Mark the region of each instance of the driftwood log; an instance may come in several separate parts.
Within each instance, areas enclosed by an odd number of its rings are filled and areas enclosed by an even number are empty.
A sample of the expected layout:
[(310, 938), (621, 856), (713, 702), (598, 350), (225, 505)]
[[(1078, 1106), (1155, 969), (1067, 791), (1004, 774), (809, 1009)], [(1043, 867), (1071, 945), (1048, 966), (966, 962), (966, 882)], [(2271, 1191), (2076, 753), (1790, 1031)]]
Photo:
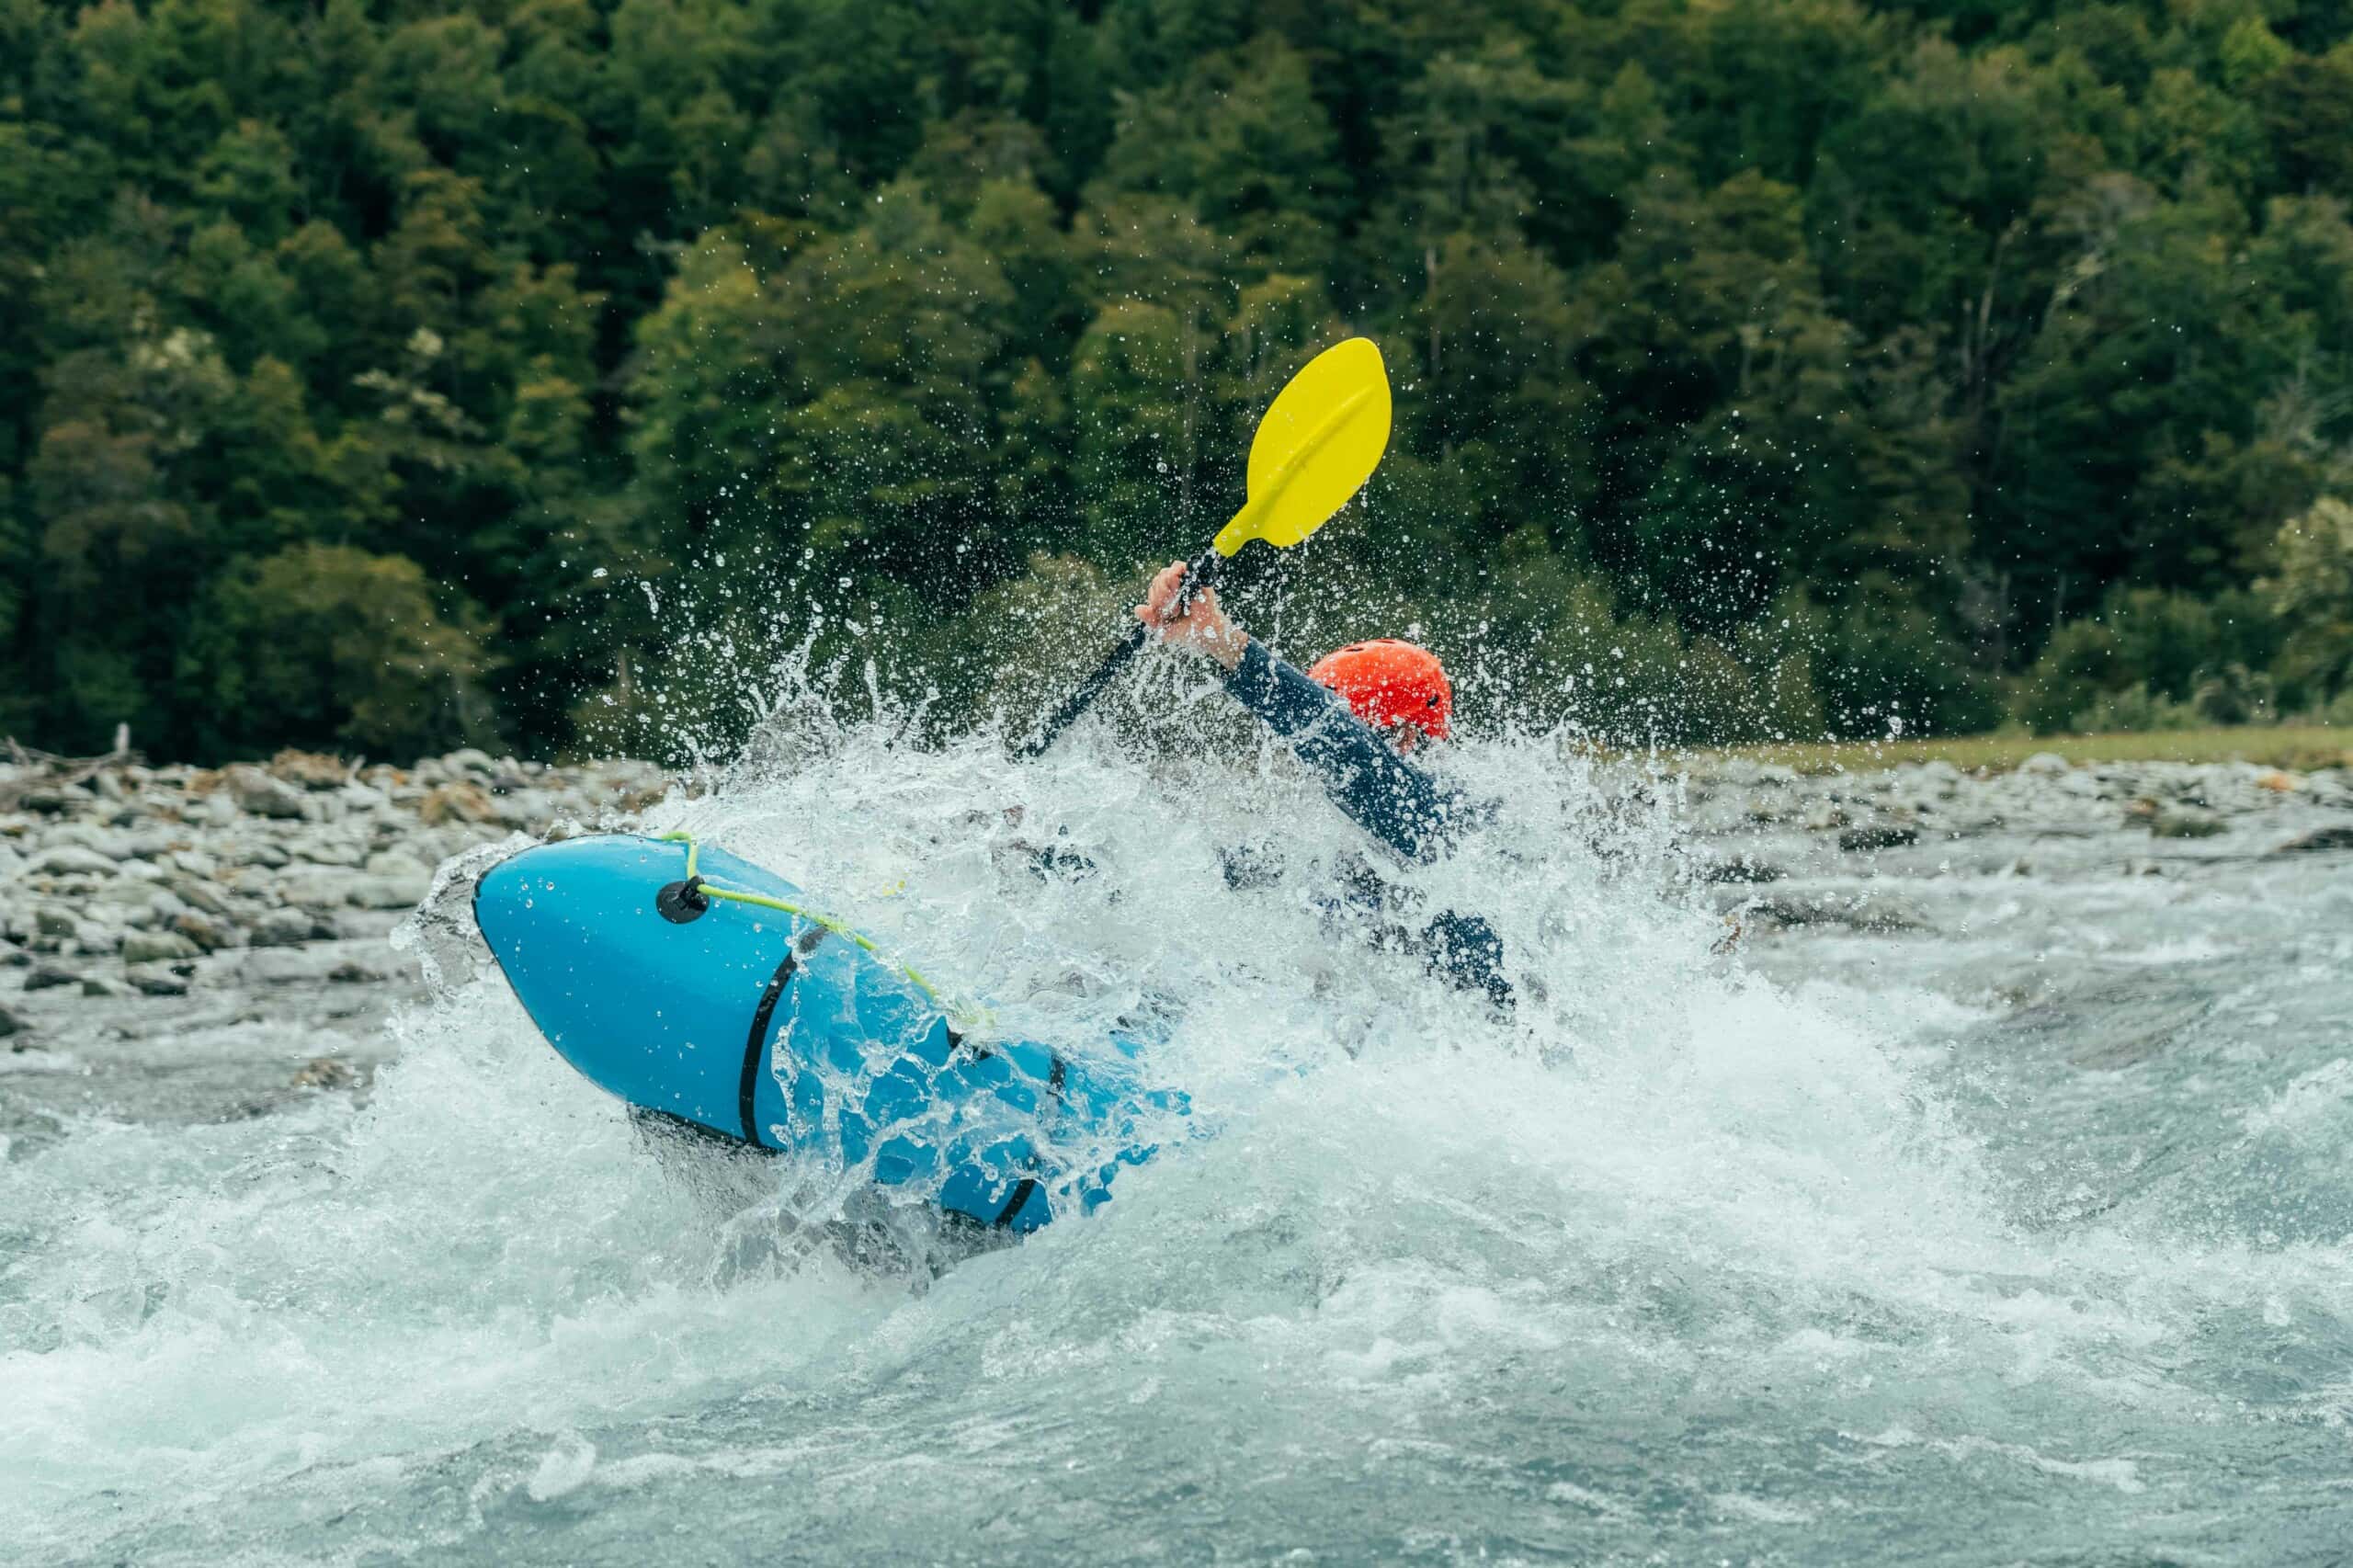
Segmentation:
[(25, 795), (38, 789), (60, 789), (79, 785), (105, 769), (142, 764), (143, 756), (129, 745), (128, 725), (117, 726), (114, 747), (108, 753), (87, 757), (71, 757), (27, 747), (12, 737), (0, 738), (0, 748), (5, 748), (13, 776), (0, 778), (0, 810), (15, 810)]

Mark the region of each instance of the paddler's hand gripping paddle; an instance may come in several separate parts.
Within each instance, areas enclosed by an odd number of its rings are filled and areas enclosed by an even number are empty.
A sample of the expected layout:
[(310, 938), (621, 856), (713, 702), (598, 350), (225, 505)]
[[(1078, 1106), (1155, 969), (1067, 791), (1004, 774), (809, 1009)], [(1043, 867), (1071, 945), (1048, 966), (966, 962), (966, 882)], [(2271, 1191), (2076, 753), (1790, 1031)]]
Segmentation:
[[(1169, 609), (1179, 614), (1194, 594), (1217, 583), (1226, 561), (1252, 539), (1280, 548), (1294, 546), (1320, 528), (1369, 479), (1385, 449), (1392, 425), (1392, 399), (1381, 355), (1370, 338), (1348, 338), (1316, 357), (1281, 391), (1263, 418), (1252, 444), (1247, 471), (1247, 500), (1204, 553), (1188, 565)], [(1151, 629), (1139, 621), (1089, 677), (1055, 710), (1034, 738), (1018, 748), (1016, 756), (1031, 758), (1043, 753), (1090, 705), (1146, 642)]]

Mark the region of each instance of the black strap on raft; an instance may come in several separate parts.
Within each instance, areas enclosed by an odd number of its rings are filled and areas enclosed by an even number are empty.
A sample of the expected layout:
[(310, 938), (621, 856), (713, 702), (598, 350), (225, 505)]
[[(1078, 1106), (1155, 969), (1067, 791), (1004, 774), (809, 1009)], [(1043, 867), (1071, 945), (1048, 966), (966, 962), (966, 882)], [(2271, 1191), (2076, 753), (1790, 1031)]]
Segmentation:
[[(1035, 1177), (1024, 1177), (1016, 1184), (1007, 1200), (992, 1223), (996, 1228), (1008, 1228), (1040, 1184)], [(1057, 1053), (1050, 1053), (1049, 1091), (1059, 1108), (1065, 1107), (1064, 1091), (1067, 1074), (1067, 1062)]]
[(994, 1228), (1007, 1228), (1039, 1186), (1036, 1178), (1025, 1177), (1017, 1183), (1009, 1199), (992, 1223)]
[(756, 1089), (767, 1054), (768, 1034), (777, 1007), (796, 971), (801, 957), (811, 951), (824, 938), (823, 927), (812, 927), (801, 936), (772, 975), (753, 1015), (739, 1082), (739, 1114), (744, 1140), (756, 1148), (765, 1147), (761, 1140), (756, 1108)]

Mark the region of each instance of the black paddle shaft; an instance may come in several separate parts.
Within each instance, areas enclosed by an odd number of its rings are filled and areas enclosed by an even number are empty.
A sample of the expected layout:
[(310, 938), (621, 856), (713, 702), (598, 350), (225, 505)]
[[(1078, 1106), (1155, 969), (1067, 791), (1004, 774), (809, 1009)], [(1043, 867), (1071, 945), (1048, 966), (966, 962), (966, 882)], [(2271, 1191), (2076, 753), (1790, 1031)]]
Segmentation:
[[(1016, 756), (1026, 759), (1042, 755), (1069, 725), (1081, 717), (1145, 643), (1152, 629), (1139, 620), (1097, 668), (1047, 719), (1037, 735), (1016, 750)], [(1181, 613), (1195, 594), (1214, 585), (1221, 574), (1226, 559), (1211, 549), (1188, 564), (1170, 608), (1173, 613)]]

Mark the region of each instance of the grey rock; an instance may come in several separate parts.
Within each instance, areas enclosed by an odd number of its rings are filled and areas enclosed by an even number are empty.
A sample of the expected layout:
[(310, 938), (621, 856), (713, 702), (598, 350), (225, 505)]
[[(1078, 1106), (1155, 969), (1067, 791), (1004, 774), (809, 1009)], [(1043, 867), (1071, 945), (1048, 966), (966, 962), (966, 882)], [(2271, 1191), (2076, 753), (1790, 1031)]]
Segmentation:
[(358, 908), (376, 910), (415, 908), (430, 892), (430, 876), (424, 874), (410, 876), (363, 875), (349, 879), (347, 893), (347, 902)]
[(2197, 839), (2217, 835), (2227, 830), (2227, 824), (2213, 817), (2183, 812), (2160, 812), (2149, 820), (2148, 827), (2152, 836), (2171, 839)]
[(190, 938), (175, 931), (134, 932), (122, 941), (122, 956), (127, 963), (137, 964), (166, 962), (199, 957), (203, 949)]
[(290, 909), (268, 910), (257, 917), (247, 936), (250, 945), (257, 949), (296, 947), (313, 938), (314, 923), (313, 917), (300, 911)]
[(131, 970), (127, 975), (130, 984), (142, 994), (152, 996), (185, 996), (191, 988), (188, 980), (163, 968), (147, 967)]
[(327, 979), (334, 983), (379, 983), (390, 978), (392, 967), (391, 963), (371, 958), (350, 955), (341, 959), (328, 971)]
[(0, 1006), (0, 1038), (6, 1038), (21, 1032), (28, 1027), (18, 1015), (5, 1006)]
[(1828, 896), (1814, 898), (1786, 896), (1760, 902), (1748, 907), (1747, 913), (1757, 919), (1783, 926), (1834, 925), (1870, 934), (1893, 934), (1927, 929), (1926, 922), (1914, 912), (1885, 903), (1857, 897)]
[(32, 863), (32, 869), (37, 872), (58, 876), (112, 877), (117, 871), (117, 863), (112, 858), (92, 849), (72, 845), (64, 845), (44, 850)]
[(121, 836), (83, 821), (72, 821), (51, 826), (40, 835), (40, 847), (43, 849), (75, 846), (94, 851), (113, 859), (124, 859), (129, 852), (128, 844)]
[(2044, 752), (2034, 754), (2019, 764), (2017, 772), (2027, 777), (2055, 777), (2066, 774), (2070, 769), (2070, 766), (2064, 757), (2053, 753)]
[(28, 992), (78, 984), (82, 976), (76, 971), (56, 963), (43, 962), (35, 965), (25, 982), (24, 989)]
[(332, 790), (343, 785), (351, 777), (352, 766), (341, 758), (331, 755), (288, 750), (281, 753), (271, 761), (267, 770), (272, 776), (290, 784), (314, 790)]
[(449, 823), (486, 824), (496, 820), (502, 808), (480, 785), (471, 782), (458, 782), (440, 786), (430, 792), (417, 806), (418, 819), (426, 825), (436, 825)]
[(111, 997), (124, 994), (124, 987), (119, 983), (102, 976), (87, 975), (80, 980), (80, 993), (85, 997)]
[(172, 929), (205, 951), (217, 951), (235, 945), (237, 935), (234, 928), (227, 924), (193, 911), (177, 915), (171, 924)]
[(424, 877), (429, 879), (432, 873), (431, 868), (413, 855), (396, 849), (374, 853), (367, 858), (365, 870), (371, 875), (392, 877)]
[(305, 835), (288, 846), (295, 858), (313, 864), (355, 869), (361, 865), (364, 858), (362, 847), (348, 837), (315, 834)]
[(100, 885), (82, 901), (81, 906), (87, 912), (117, 918), (126, 917), (130, 912), (144, 912), (160, 890), (142, 881), (125, 879), (115, 879)]
[(1789, 874), (1782, 868), (1743, 857), (1735, 857), (1729, 859), (1699, 867), (1694, 874), (1702, 883), (1722, 884), (1731, 883), (1752, 884), (1770, 883), (1783, 880)]
[(381, 910), (349, 908), (335, 912), (331, 918), (331, 928), (322, 935), (339, 940), (381, 940), (401, 926), (411, 911), (411, 905)]
[(2314, 830), (2302, 835), (2279, 846), (2272, 853), (2287, 855), (2353, 850), (2353, 825), (2334, 825)]
[(59, 937), (71, 937), (75, 935), (80, 920), (74, 911), (60, 906), (44, 904), (34, 910), (34, 926), (39, 935)]
[(238, 978), (251, 984), (272, 985), (328, 983), (341, 967), (353, 961), (348, 956), (327, 947), (298, 949), (281, 948), (255, 950), (244, 955), (236, 971)]
[(308, 1062), (296, 1073), (291, 1081), (292, 1087), (336, 1091), (357, 1088), (364, 1082), (363, 1074), (350, 1062), (335, 1057), (320, 1057)]
[(532, 830), (543, 825), (556, 815), (557, 808), (552, 798), (544, 790), (529, 789), (494, 797), (495, 820), (504, 825), (519, 830)]
[(232, 766), (222, 776), (222, 790), (241, 811), (258, 816), (281, 820), (300, 820), (305, 816), (301, 792), (258, 767), (243, 764)]
[(295, 869), (278, 879), (277, 886), (281, 898), (289, 904), (314, 910), (330, 909), (346, 903), (355, 879), (347, 872), (330, 869)]
[(175, 875), (167, 880), (165, 886), (188, 905), (211, 915), (225, 916), (231, 913), (230, 904), (222, 893), (206, 881), (189, 875)]
[(1917, 828), (1906, 825), (1883, 824), (1853, 828), (1842, 833), (1837, 840), (1840, 849), (1847, 852), (1865, 852), (1915, 844), (1919, 836)]

